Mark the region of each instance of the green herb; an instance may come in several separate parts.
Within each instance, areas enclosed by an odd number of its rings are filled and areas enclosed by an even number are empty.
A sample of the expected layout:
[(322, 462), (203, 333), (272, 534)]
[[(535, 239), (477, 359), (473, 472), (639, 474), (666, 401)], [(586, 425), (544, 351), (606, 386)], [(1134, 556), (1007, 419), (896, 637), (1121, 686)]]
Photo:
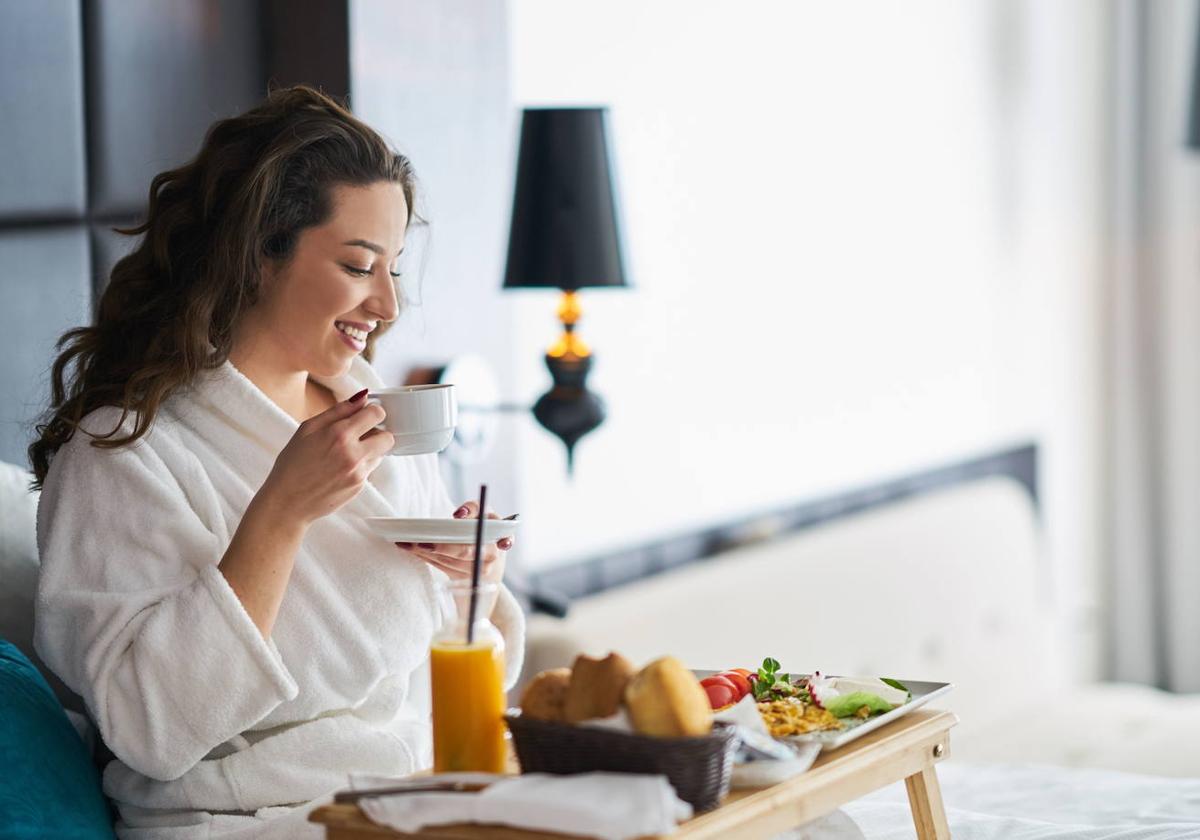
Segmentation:
[(778, 697), (794, 696), (800, 693), (800, 689), (790, 683), (790, 674), (780, 672), (780, 662), (771, 658), (766, 658), (757, 672), (756, 677), (753, 681), (753, 692), (755, 699), (759, 701), (772, 699)]
[(881, 677), (880, 680), (890, 686), (899, 690), (906, 692), (908, 701), (912, 699), (912, 694), (910, 689), (899, 681), (894, 679)]
[(753, 692), (756, 700), (761, 700), (767, 697), (775, 681), (775, 675), (780, 666), (776, 660), (766, 657), (757, 672), (756, 678), (753, 683)]

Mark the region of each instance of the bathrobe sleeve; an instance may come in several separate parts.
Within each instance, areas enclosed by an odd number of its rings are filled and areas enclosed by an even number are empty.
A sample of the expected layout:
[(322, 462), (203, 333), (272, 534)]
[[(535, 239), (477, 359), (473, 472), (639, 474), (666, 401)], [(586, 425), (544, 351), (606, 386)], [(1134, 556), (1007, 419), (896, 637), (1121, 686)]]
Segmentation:
[(42, 658), (84, 700), (109, 748), (128, 766), (150, 778), (165, 781), (180, 777), (215, 747), (252, 726), (283, 701), (294, 698), (299, 690), (273, 643), (264, 639), (217, 567), (227, 545), (203, 524), (182, 487), (188, 481), (207, 481), (205, 476), (174, 474), (145, 439), (114, 451), (92, 447), (85, 435), (79, 434), (56, 455), (42, 494), (38, 514), (38, 539), (42, 565), (36, 606), (35, 647)]
[[(505, 689), (512, 689), (519, 677), (523, 666), (525, 642), (525, 617), (520, 605), (507, 586), (501, 585), (499, 595), (491, 617), (493, 623), (505, 639), (506, 664)], [(427, 504), (424, 516), (436, 518), (451, 516), (461, 502), (451, 501), (435, 455), (428, 455), (419, 467), (423, 485), (427, 488)]]
[(525, 618), (520, 605), (507, 586), (501, 585), (497, 602), (492, 613), (491, 620), (505, 639), (505, 689), (511, 689), (515, 685), (523, 669), (525, 638)]

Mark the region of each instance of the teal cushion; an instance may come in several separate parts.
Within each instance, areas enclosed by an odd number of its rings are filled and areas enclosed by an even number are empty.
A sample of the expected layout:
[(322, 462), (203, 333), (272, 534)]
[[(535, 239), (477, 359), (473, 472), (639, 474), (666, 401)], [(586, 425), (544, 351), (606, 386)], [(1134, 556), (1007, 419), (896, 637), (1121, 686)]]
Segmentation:
[(44, 678), (17, 647), (0, 637), (0, 840), (25, 840), (29, 838), (88, 838), (113, 838), (112, 820), (98, 773), (84, 745)]

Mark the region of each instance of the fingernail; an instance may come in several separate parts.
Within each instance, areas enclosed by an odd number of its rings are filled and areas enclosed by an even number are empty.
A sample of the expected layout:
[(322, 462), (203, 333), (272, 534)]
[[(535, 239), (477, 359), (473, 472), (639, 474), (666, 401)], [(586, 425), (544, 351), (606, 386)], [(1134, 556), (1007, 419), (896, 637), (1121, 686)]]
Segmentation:
[(435, 548), (435, 544), (427, 543), (419, 543), (418, 548), (424, 549), (431, 550)]
[(369, 389), (362, 389), (347, 400), (350, 404), (355, 404), (359, 402), (365, 398), (367, 394)]
[(462, 518), (466, 516), (469, 512), (469, 508), (465, 505), (464, 505), (459, 508), (453, 514), (454, 518)]
[(414, 545), (410, 542), (398, 542), (397, 545), (404, 549), (411, 549)]
[(513, 543), (510, 539), (506, 538), (500, 540), (497, 544), (499, 548), (503, 550), (507, 550), (511, 549)]

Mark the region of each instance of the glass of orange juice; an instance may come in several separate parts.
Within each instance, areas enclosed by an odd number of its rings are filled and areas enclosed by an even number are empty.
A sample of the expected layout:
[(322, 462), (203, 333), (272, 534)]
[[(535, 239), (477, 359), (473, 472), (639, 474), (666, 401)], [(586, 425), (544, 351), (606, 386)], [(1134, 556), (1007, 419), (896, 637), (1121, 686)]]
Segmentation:
[(474, 627), (468, 640), (468, 614), (472, 588), (470, 581), (451, 581), (442, 585), (439, 599), (443, 615), (442, 626), (431, 644), (432, 713), (435, 772), (475, 771), (499, 773), (505, 771), (506, 755), (503, 715), (505, 708), (504, 677), (504, 640), (489, 618), (499, 590), (497, 584), (490, 583), (478, 585)]

